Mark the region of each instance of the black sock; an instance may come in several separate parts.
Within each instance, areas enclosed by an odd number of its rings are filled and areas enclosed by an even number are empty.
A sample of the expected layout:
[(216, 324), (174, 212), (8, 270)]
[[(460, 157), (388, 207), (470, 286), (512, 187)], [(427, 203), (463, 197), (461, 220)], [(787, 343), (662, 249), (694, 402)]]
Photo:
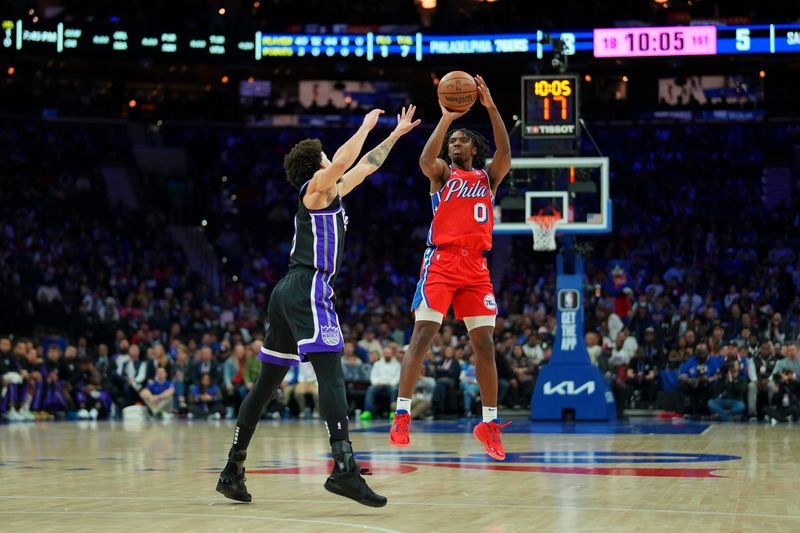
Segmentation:
[(255, 431), (255, 427), (250, 427), (242, 426), (237, 423), (234, 432), (233, 444), (232, 445), (231, 450), (247, 450), (251, 439)]
[(329, 436), (329, 441), (332, 445), (336, 441), (346, 441), (349, 439), (348, 418), (328, 417), (326, 420), (326, 424)]
[(262, 368), (258, 378), (240, 406), (239, 415), (235, 429), (232, 445), (229, 454), (226, 470), (241, 473), (247, 453), (246, 452), (261, 414), (273, 393), (288, 371), (288, 367), (262, 362)]

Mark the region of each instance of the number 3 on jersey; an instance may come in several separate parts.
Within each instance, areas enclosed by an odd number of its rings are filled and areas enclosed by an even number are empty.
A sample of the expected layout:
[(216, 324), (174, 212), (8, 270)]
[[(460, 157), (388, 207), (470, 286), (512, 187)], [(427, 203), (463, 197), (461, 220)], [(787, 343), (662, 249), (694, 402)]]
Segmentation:
[(488, 218), (488, 210), (485, 204), (481, 203), (476, 203), (474, 206), (474, 218), (477, 222), (482, 224), (487, 222)]

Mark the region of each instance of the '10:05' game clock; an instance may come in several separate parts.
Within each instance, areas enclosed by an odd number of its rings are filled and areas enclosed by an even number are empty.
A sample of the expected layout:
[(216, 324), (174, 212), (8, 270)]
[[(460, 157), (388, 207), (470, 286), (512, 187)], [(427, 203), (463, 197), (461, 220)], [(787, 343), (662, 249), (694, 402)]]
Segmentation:
[(573, 73), (565, 75), (539, 75), (522, 77), (522, 134), (524, 138), (532, 138), (573, 139), (577, 137), (579, 132), (578, 79)]

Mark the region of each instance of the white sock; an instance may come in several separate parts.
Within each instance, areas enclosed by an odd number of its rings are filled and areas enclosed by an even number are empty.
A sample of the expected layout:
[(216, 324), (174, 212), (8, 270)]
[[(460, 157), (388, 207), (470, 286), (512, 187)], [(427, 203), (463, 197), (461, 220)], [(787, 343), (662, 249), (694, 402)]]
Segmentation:
[(405, 411), (406, 413), (410, 413), (411, 407), (411, 399), (409, 398), (398, 397), (396, 403), (396, 411)]
[(497, 407), (492, 407), (482, 406), (482, 412), (483, 422), (487, 423), (497, 419)]

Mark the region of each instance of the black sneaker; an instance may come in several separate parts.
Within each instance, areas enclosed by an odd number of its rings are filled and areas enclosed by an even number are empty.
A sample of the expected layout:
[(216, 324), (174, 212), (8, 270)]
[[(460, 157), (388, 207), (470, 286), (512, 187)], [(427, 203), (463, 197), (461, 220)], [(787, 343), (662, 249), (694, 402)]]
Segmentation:
[(387, 498), (376, 494), (367, 484), (360, 472), (334, 472), (329, 476), (324, 485), (325, 489), (332, 493), (349, 498), (361, 504), (372, 507), (384, 507), (387, 503)]
[(244, 470), (239, 473), (230, 470), (226, 467), (220, 475), (216, 488), (217, 492), (221, 493), (227, 498), (238, 501), (248, 503), (252, 501), (252, 496), (247, 490), (245, 483), (246, 479), (244, 475)]
[(387, 498), (377, 494), (368, 486), (361, 474), (368, 475), (368, 470), (359, 468), (353, 457), (350, 443), (346, 441), (338, 441), (333, 443), (334, 457), (334, 468), (324, 485), (325, 489), (334, 494), (349, 498), (363, 505), (374, 507), (384, 507), (387, 503)]
[(245, 471), (243, 467), (243, 463), (246, 456), (246, 452), (241, 451), (239, 452), (232, 452), (229, 456), (229, 460), (221, 474), (217, 483), (216, 490), (227, 498), (238, 501), (248, 503), (252, 501), (252, 496), (247, 490), (245, 483)]

